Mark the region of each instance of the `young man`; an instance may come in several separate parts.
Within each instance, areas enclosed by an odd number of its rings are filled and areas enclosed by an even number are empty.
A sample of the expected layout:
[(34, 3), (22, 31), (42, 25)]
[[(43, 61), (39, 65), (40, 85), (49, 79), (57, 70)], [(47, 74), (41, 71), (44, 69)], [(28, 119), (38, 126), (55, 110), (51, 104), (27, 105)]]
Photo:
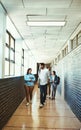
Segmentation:
[(47, 86), (49, 78), (49, 72), (47, 68), (45, 68), (45, 64), (43, 63), (41, 63), (40, 66), (39, 79), (40, 93), (40, 108), (41, 106), (42, 108), (45, 103), (47, 91)]

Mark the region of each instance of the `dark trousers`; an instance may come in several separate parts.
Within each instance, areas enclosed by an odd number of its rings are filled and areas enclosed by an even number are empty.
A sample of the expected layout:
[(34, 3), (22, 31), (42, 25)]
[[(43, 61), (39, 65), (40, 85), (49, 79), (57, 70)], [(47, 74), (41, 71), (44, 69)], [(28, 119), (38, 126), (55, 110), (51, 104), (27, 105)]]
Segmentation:
[(44, 104), (44, 103), (46, 99), (47, 89), (47, 84), (43, 85), (40, 85), (40, 103), (43, 104)]

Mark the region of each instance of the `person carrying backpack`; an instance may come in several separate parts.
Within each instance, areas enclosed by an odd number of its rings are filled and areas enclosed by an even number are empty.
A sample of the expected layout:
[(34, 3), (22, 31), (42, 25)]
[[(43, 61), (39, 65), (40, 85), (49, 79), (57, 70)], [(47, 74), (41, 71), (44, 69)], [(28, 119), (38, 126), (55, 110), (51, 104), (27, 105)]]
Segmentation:
[(58, 84), (59, 80), (58, 82), (58, 76), (57, 76), (55, 71), (53, 71), (51, 77), (50, 76), (51, 89), (50, 97), (53, 101), (53, 98), (55, 101), (56, 92), (57, 86), (59, 83)]

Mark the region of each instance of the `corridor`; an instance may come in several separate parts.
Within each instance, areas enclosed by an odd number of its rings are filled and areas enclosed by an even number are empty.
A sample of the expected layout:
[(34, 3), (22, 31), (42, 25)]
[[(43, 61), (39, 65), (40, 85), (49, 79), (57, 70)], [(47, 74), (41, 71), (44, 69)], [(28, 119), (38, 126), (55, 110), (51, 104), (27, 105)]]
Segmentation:
[[(0, 0), (0, 130), (81, 130), (81, 0)], [(24, 87), (24, 75), (26, 75), (28, 69), (31, 68), (32, 70), (32, 74), (34, 74), (36, 78), (36, 82), (38, 80), (38, 76), (40, 69), (40, 63), (44, 63), (47, 69), (48, 67), (50, 75), (54, 71), (56, 71), (56, 75), (60, 77), (60, 82), (57, 89), (57, 93), (56, 100), (50, 100), (48, 97), (46, 104), (42, 109), (39, 108), (40, 100), (40, 93), (36, 84), (35, 89), (33, 95), (33, 102), (27, 108), (26, 103)]]
[(1, 130), (80, 130), (81, 126), (81, 124), (74, 114), (73, 113), (69, 107), (66, 103), (66, 102), (63, 101), (57, 91), (56, 99), (54, 100), (50, 100), (52, 99), (47, 98), (46, 104), (43, 108), (39, 108), (39, 102), (40, 104), (39, 95), (40, 94), (38, 86), (36, 84), (33, 94), (33, 99), (32, 104), (31, 104), (28, 106), (24, 105), (26, 104), (26, 100), (24, 98), (23, 102), (22, 102), (14, 113), (13, 115), (7, 123), (5, 127)]

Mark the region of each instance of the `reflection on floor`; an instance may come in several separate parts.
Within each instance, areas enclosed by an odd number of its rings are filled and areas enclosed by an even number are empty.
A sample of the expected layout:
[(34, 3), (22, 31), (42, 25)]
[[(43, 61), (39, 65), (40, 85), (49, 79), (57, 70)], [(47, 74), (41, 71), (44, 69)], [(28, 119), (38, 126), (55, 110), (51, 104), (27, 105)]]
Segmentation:
[(28, 106), (26, 106), (26, 100), (24, 99), (23, 101), (17, 109), (11, 118), (2, 130), (80, 130), (81, 126), (81, 123), (79, 121), (72, 112), (68, 105), (64, 102), (58, 94), (57, 95), (55, 100), (51, 100), (48, 98), (47, 97), (46, 105), (44, 105), (44, 107), (40, 109), (39, 106), (40, 101), (39, 98), (39, 89), (36, 84), (33, 95), (33, 100), (32, 104), (31, 104)]

